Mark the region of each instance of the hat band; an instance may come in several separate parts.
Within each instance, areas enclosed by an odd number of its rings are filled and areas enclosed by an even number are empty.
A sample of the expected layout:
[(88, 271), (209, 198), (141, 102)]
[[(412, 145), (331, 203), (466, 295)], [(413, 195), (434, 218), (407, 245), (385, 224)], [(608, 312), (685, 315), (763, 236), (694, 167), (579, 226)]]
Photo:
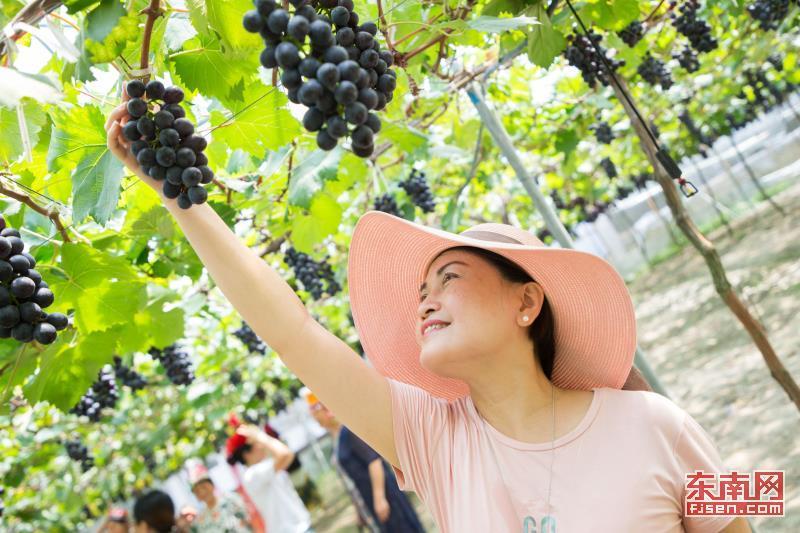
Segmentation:
[(523, 243), (511, 237), (501, 234), (489, 231), (479, 230), (466, 230), (460, 235), (470, 237), (474, 236), (474, 238), (481, 240), (495, 241), (518, 244), (523, 244)]

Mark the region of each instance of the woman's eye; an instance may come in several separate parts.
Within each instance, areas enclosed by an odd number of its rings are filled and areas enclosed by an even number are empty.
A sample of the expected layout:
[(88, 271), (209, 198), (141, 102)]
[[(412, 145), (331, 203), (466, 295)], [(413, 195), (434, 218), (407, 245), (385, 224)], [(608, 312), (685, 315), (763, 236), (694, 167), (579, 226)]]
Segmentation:
[(456, 277), (454, 274), (450, 273), (446, 273), (443, 277), (443, 282), (445, 282), (449, 280), (451, 278)]

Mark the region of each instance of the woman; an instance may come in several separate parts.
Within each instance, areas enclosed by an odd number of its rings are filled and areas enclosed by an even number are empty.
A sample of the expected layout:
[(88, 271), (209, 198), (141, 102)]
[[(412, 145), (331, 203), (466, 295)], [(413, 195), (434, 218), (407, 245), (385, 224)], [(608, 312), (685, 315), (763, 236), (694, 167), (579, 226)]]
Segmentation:
[(227, 493), (217, 496), (214, 484), (205, 468), (199, 468), (193, 471), (192, 482), (192, 493), (206, 506), (194, 520), (190, 530), (194, 533), (214, 532), (219, 533), (227, 533), (248, 532), (252, 531), (247, 515), (247, 509), (237, 493)]
[[(221, 290), (255, 332), (279, 354), (285, 364), (352, 430), (395, 467), (401, 489), (415, 490), (430, 508), (441, 531), (560, 531), (716, 531), (731, 521), (731, 517), (703, 518), (682, 516), (684, 469), (720, 470), (719, 459), (709, 439), (687, 414), (662, 396), (644, 391), (620, 391), (630, 372), (636, 343), (634, 310), (627, 289), (614, 268), (600, 258), (580, 252), (547, 248), (530, 233), (506, 225), (484, 224), (458, 235), (418, 225), (381, 212), (367, 212), (358, 222), (351, 241), (348, 272), (352, 315), (371, 368), (346, 344), (315, 321), (288, 284), (253, 251), (240, 242), (207, 203), (184, 211), (162, 195), (159, 185), (140, 168), (120, 130), (128, 116), (124, 104), (113, 110), (106, 124), (109, 150), (160, 195)], [(735, 531), (750, 531), (741, 518)]]

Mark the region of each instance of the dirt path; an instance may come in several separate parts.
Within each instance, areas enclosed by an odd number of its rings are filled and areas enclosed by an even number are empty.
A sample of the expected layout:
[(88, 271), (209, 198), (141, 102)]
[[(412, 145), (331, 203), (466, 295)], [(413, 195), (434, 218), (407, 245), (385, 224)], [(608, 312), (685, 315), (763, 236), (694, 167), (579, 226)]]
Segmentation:
[[(755, 469), (785, 469), (786, 517), (752, 520), (759, 532), (800, 531), (800, 413), (770, 374), (760, 353), (742, 327), (716, 294), (704, 261), (693, 249), (688, 247), (628, 284), (635, 303), (640, 345), (672, 399), (691, 414), (706, 430), (715, 442), (727, 467), (749, 472)], [(731, 280), (766, 327), (772, 345), (796, 381), (800, 380), (800, 188), (798, 183), (775, 197), (788, 214), (783, 218), (764, 201), (751, 214), (733, 222), (734, 240), (722, 228), (711, 233)]]

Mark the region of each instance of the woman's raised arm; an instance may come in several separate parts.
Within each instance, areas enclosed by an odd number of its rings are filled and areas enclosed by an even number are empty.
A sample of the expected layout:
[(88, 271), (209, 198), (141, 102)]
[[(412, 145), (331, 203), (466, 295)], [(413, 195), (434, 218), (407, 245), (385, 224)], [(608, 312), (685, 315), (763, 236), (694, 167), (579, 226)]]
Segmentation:
[(398, 461), (394, 444), (389, 385), (385, 378), (363, 361), (347, 344), (325, 329), (311, 317), (300, 299), (278, 273), (242, 242), (207, 203), (196, 205), (186, 210), (179, 208), (175, 200), (166, 199), (161, 190), (160, 183), (147, 176), (129, 150), (129, 143), (122, 134), (122, 127), (129, 117), (124, 102), (110, 114), (106, 124), (107, 144), (111, 152), (143, 181), (156, 191), (181, 228), (211, 276), (227, 298), (250, 326), (281, 358), (288, 368), (332, 410), (340, 420), (395, 466)]

